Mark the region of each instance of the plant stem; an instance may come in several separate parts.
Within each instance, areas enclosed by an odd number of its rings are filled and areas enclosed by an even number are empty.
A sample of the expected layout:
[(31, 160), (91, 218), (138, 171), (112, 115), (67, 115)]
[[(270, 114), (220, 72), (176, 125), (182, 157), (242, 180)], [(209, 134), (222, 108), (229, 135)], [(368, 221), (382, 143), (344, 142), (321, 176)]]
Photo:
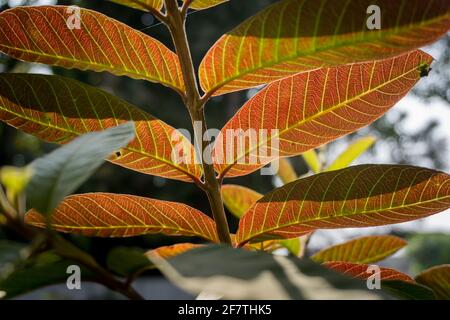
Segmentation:
[(205, 100), (202, 100), (199, 91), (195, 71), (189, 46), (186, 33), (185, 24), (186, 10), (179, 11), (177, 0), (165, 0), (168, 21), (167, 25), (169, 29), (178, 55), (186, 89), (186, 94), (184, 97), (184, 101), (189, 111), (194, 128), (196, 128), (195, 123), (200, 121), (201, 125), (201, 132), (195, 132), (196, 145), (201, 147), (200, 158), (201, 156), (204, 175), (204, 189), (207, 195), (216, 225), (220, 243), (232, 244), (220, 189), (220, 183), (216, 176), (214, 168), (209, 159), (205, 159), (204, 152), (208, 145), (210, 139), (207, 135), (207, 126), (204, 113), (204, 108)]
[(90, 255), (63, 238), (55, 234), (49, 234), (49, 238), (56, 252), (63, 257), (77, 261), (95, 274), (96, 280), (112, 290), (120, 293), (132, 300), (143, 300), (145, 299), (126, 282), (122, 282), (117, 279), (108, 271), (98, 264), (94, 258)]

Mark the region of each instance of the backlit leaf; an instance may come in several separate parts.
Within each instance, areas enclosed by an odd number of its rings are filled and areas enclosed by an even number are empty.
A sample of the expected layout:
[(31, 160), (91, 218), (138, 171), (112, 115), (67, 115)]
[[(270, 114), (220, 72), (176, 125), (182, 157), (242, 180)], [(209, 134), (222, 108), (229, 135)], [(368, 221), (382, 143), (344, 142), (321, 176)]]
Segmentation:
[(432, 289), (438, 299), (446, 300), (450, 300), (450, 264), (446, 264), (433, 267), (424, 271), (417, 276), (416, 279), (417, 282), (428, 287)]
[(190, 8), (197, 10), (199, 10), (206, 9), (211, 7), (216, 6), (225, 2), (230, 1), (228, 0), (193, 0), (190, 6)]
[(320, 251), (311, 257), (314, 261), (321, 263), (325, 262), (334, 261), (357, 263), (365, 264), (370, 263), (377, 262), (393, 254), (405, 246), (406, 246), (407, 242), (399, 237), (386, 235), (374, 236), (370, 236), (358, 238), (338, 245), (336, 245)]
[(356, 159), (365, 152), (375, 143), (376, 139), (371, 136), (361, 138), (354, 142), (342, 153), (327, 167), (325, 171), (337, 170), (344, 168), (348, 166)]
[(302, 154), (302, 156), (308, 166), (314, 173), (318, 173), (321, 171), (322, 167), (321, 163), (317, 154), (315, 150), (313, 149), (310, 150)]
[(174, 257), (178, 255), (193, 249), (201, 247), (203, 245), (198, 244), (188, 243), (181, 243), (177, 244), (168, 246), (164, 246), (151, 250), (146, 253), (147, 256), (156, 255), (164, 259), (169, 259)]
[(0, 120), (27, 133), (32, 134), (48, 142), (65, 143), (80, 135), (93, 131), (98, 131), (115, 126), (127, 121), (134, 121), (136, 130), (135, 134), (136, 138), (130, 144), (114, 157), (110, 161), (121, 166), (144, 173), (184, 181), (191, 181), (202, 176), (201, 167), (192, 161), (186, 161), (186, 165), (181, 161), (172, 161), (173, 153), (176, 147), (188, 157), (195, 154), (193, 146), (181, 133), (160, 120), (122, 100), (102, 91), (74, 80), (57, 76), (36, 75), (28, 74), (0, 74)]
[(162, 9), (164, 2), (164, 0), (110, 0), (110, 1), (123, 5), (131, 7), (135, 9), (136, 9), (142, 10), (147, 12), (149, 7), (159, 11), (160, 10)]
[(296, 173), (289, 159), (285, 158), (281, 158), (283, 159), (279, 159), (279, 168), (277, 174), (280, 178), (284, 185), (285, 184), (290, 183), (298, 178)]
[(179, 92), (185, 92), (178, 59), (176, 55), (160, 42), (124, 24), (95, 11), (80, 8), (79, 16), (76, 7), (56, 6), (33, 6), (31, 7), (18, 7), (4, 11), (0, 13), (0, 51), (18, 59), (32, 62), (36, 62), (68, 68), (74, 68), (84, 70), (107, 71), (117, 75), (124, 75), (137, 79), (142, 79), (163, 84), (173, 88)]
[(419, 219), (445, 210), (450, 208), (450, 176), (445, 173), (423, 168), (399, 165), (362, 165), (319, 174), (295, 181), (282, 187), (278, 188), (267, 194), (261, 199), (241, 218), (238, 232), (236, 233), (237, 242), (241, 244), (250, 240), (259, 241), (269, 238), (291, 238), (299, 236), (317, 229), (327, 229), (365, 227), (393, 224)]
[(127, 145), (134, 137), (134, 123), (128, 122), (119, 126), (110, 128), (104, 131), (88, 133), (82, 136), (44, 156), (33, 161), (30, 165), (33, 175), (27, 187), (27, 199), (31, 208), (37, 209), (40, 213), (47, 215), (52, 213), (62, 199), (73, 192), (91, 176), (103, 163), (105, 158), (109, 156), (114, 152)]
[[(57, 231), (98, 237), (127, 237), (153, 233), (162, 233), (168, 235), (198, 236), (213, 241), (217, 241), (217, 236), (214, 221), (199, 211), (182, 203), (164, 201), (128, 195), (101, 193), (93, 193), (69, 196), (57, 207), (51, 218), (51, 227)], [(32, 209), (26, 214), (25, 221), (33, 226), (46, 228), (46, 221), (44, 217)]]
[[(345, 262), (325, 262), (323, 265), (330, 269), (354, 278), (365, 280), (374, 275), (374, 270), (370, 268), (370, 265), (364, 264), (360, 264)], [(396, 280), (408, 282), (414, 282), (414, 280), (408, 275), (391, 268), (379, 267), (380, 271), (380, 280)]]
[[(199, 71), (202, 89), (208, 94), (218, 95), (253, 87), (287, 77), (294, 74), (319, 68), (392, 57), (433, 42), (450, 30), (450, 2), (446, 0), (324, 0), (284, 0), (276, 3), (260, 12), (220, 38), (208, 52), (201, 63)], [(378, 5), (380, 9), (381, 29), (369, 30), (367, 25), (370, 18), (366, 11), (373, 5)]]
[(260, 199), (263, 195), (251, 189), (241, 186), (228, 184), (230, 185), (223, 185), (221, 189), (222, 193), (223, 200), (226, 207), (233, 215), (239, 218), (253, 205)]
[(349, 65), (306, 72), (272, 83), (249, 100), (222, 129), (214, 147), (215, 167), (221, 176), (234, 177), (248, 174), (280, 157), (286, 157), (300, 154), (355, 131), (371, 123), (383, 115), (413, 87), (421, 77), (421, 70), (428, 69), (433, 58), (421, 51), (413, 51), (407, 54), (390, 59), (373, 62)]

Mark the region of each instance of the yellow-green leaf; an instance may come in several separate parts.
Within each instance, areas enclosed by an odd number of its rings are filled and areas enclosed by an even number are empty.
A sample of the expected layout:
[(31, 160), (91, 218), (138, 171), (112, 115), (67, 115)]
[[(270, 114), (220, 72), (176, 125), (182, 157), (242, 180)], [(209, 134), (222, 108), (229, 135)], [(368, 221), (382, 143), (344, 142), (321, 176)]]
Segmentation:
[(97, 71), (107, 71), (119, 76), (124, 75), (137, 79), (142, 79), (162, 84), (171, 87), (179, 92), (184, 92), (184, 86), (180, 66), (177, 56), (160, 42), (122, 23), (97, 12), (91, 10), (72, 7), (62, 6), (35, 6), (30, 7), (18, 7), (4, 11), (0, 13), (0, 51), (17, 59), (63, 67)]
[(450, 300), (450, 264), (446, 264), (433, 267), (424, 271), (417, 276), (416, 279), (417, 282), (428, 287), (432, 289), (438, 299), (446, 300)]
[(201, 10), (216, 6), (225, 2), (227, 2), (230, 0), (193, 0), (190, 6), (190, 8), (197, 10)]
[(327, 167), (325, 171), (337, 170), (344, 168), (348, 166), (362, 154), (368, 150), (375, 142), (377, 138), (370, 136), (361, 138), (354, 142), (343, 152)]
[[(97, 131), (116, 126), (126, 121), (134, 121), (136, 130), (135, 134), (136, 138), (109, 161), (127, 168), (144, 173), (179, 180), (191, 182), (201, 177), (202, 173), (201, 167), (193, 161), (195, 154), (192, 144), (178, 131), (160, 120), (122, 100), (102, 91), (74, 80), (58, 76), (23, 74), (0, 74), (0, 120), (27, 133), (32, 134), (48, 142), (66, 143), (78, 136), (93, 131)], [(174, 158), (173, 150), (178, 150), (177, 154), (180, 158)], [(187, 161), (178, 161), (183, 155), (185, 155)]]
[[(199, 69), (201, 88), (209, 95), (217, 95), (249, 88), (268, 83), (302, 72), (324, 67), (389, 58), (423, 46), (435, 41), (446, 33), (450, 28), (450, 1), (446, 0), (284, 0), (276, 3), (250, 18), (220, 38), (208, 52), (202, 61)], [(368, 8), (376, 4), (380, 9), (381, 29), (368, 29), (373, 15), (367, 14)]]
[[(211, 241), (217, 242), (217, 236), (214, 221), (203, 213), (185, 204), (121, 194), (97, 193), (71, 195), (60, 203), (51, 217), (51, 227), (57, 231), (93, 237), (128, 237), (153, 233), (162, 233), (168, 235), (199, 236)], [(46, 218), (32, 209), (26, 215), (25, 219), (26, 223), (42, 228), (46, 227)]]
[(164, 0), (110, 0), (110, 1), (123, 5), (131, 7), (135, 9), (137, 9), (145, 11), (150, 11), (147, 9), (151, 8), (159, 11), (160, 10), (162, 9), (164, 2)]
[(308, 166), (314, 173), (318, 173), (321, 171), (322, 167), (322, 165), (316, 152), (314, 149), (312, 149), (302, 154), (302, 156)]
[(429, 169), (410, 166), (396, 165), (362, 165), (339, 170), (322, 173), (298, 180), (272, 191), (256, 202), (241, 219), (236, 238), (237, 243), (242, 245), (249, 241), (263, 241), (268, 239), (291, 238), (297, 237), (317, 229), (326, 229), (368, 227), (400, 223), (423, 218), (450, 208), (450, 175)]
[(406, 246), (407, 242), (399, 237), (387, 235), (381, 235), (379, 236), (370, 236), (358, 238), (344, 243), (327, 248), (318, 252), (311, 257), (311, 259), (319, 263), (334, 261), (368, 264), (370, 263), (377, 262), (393, 254), (405, 246)]
[(226, 207), (233, 215), (239, 218), (258, 200), (263, 196), (259, 193), (251, 189), (241, 186), (228, 184), (230, 185), (223, 185), (221, 189), (222, 193), (223, 200)]

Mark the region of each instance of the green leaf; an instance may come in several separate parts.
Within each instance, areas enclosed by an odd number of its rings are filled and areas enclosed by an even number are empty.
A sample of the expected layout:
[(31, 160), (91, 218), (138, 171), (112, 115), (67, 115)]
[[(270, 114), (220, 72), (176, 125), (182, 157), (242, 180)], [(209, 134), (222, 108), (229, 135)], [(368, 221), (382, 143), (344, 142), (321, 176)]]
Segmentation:
[(109, 269), (113, 271), (122, 276), (126, 277), (141, 271), (148, 268), (151, 268), (153, 265), (145, 255), (143, 250), (137, 248), (117, 247), (109, 252), (107, 259), (107, 265)]
[(446, 300), (450, 300), (450, 264), (444, 264), (446, 265), (441, 265), (430, 268), (422, 272), (416, 277), (416, 281), (421, 284), (426, 286), (432, 289), (438, 299)]
[(408, 282), (395, 280), (388, 280), (386, 281), (382, 281), (381, 284), (382, 290), (390, 294), (399, 299), (410, 300), (436, 300), (432, 290), (425, 286), (415, 283)]
[[(45, 252), (26, 265), (16, 270), (10, 274), (6, 278), (0, 279), (0, 292), (4, 291), (5, 295), (4, 298), (9, 299), (42, 287), (59, 283), (65, 282), (68, 276), (67, 269), (70, 265), (77, 265), (77, 263), (73, 261), (64, 259), (51, 252)], [(81, 269), (82, 280), (89, 280), (93, 278), (92, 273), (82, 268)]]
[(356, 159), (370, 148), (375, 142), (377, 138), (370, 136), (359, 139), (352, 144), (342, 153), (327, 167), (325, 171), (330, 171), (335, 170), (342, 169), (349, 166)]
[(77, 138), (68, 144), (61, 147), (49, 154), (32, 162), (30, 165), (33, 171), (33, 176), (27, 188), (27, 195), (30, 206), (43, 214), (50, 214), (57, 206), (62, 199), (77, 189), (83, 182), (87, 180), (104, 161), (106, 157), (126, 146), (134, 138), (134, 123), (130, 122), (125, 124), (99, 132), (91, 133), (85, 135)]
[(0, 240), (0, 278), (4, 277), (4, 273), (9, 271), (9, 267), (14, 264), (18, 261), (22, 259), (23, 253), (27, 246), (25, 244), (17, 242), (6, 240)]
[(221, 296), (225, 299), (362, 299), (380, 299), (379, 293), (367, 291), (365, 284), (342, 276), (308, 260), (302, 260), (292, 257), (276, 256), (262, 252), (257, 252), (218, 246), (206, 246), (196, 249), (190, 250), (169, 260), (165, 260), (153, 254), (149, 257), (161, 271), (172, 283), (193, 294), (198, 294), (205, 291), (216, 296)]

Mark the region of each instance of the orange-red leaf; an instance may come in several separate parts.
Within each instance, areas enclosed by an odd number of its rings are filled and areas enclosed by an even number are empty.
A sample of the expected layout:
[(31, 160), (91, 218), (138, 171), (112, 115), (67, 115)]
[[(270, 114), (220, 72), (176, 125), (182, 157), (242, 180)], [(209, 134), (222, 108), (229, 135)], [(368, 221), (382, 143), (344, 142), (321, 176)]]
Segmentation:
[(342, 66), (302, 73), (273, 83), (249, 100), (224, 127), (217, 139), (214, 148), (215, 167), (221, 176), (233, 177), (248, 174), (278, 158), (297, 155), (355, 131), (371, 123), (383, 115), (411, 89), (421, 77), (421, 71), (428, 70), (433, 58), (423, 52), (416, 50), (404, 55), (380, 61)]
[(329, 229), (376, 226), (399, 223), (422, 218), (450, 208), (450, 175), (429, 169), (402, 165), (361, 165), (319, 174), (295, 181), (282, 187), (278, 188), (267, 194), (261, 199), (241, 218), (238, 232), (236, 233), (237, 242), (241, 244), (250, 240), (259, 241), (264, 240), (268, 237), (287, 238), (297, 237), (311, 231), (318, 229)]
[[(323, 264), (323, 265), (330, 269), (344, 274), (353, 278), (365, 280), (374, 275), (374, 270), (370, 269), (370, 265), (364, 264), (359, 264), (344, 262), (327, 262)], [(380, 267), (380, 280), (385, 281), (392, 281), (396, 280), (401, 281), (410, 282), (414, 283), (414, 280), (408, 275), (398, 271), (394, 269), (384, 267)]]
[(187, 181), (201, 177), (202, 173), (201, 167), (193, 161), (173, 161), (172, 152), (175, 147), (184, 146), (179, 151), (184, 151), (186, 156), (195, 156), (194, 149), (190, 142), (179, 132), (172, 127), (126, 102), (107, 93), (76, 81), (58, 76), (54, 76), (23, 74), (0, 74), (0, 120), (27, 133), (32, 134), (48, 142), (65, 143), (82, 134), (93, 131), (97, 131), (115, 126), (126, 121), (134, 121), (136, 129), (136, 139), (121, 151), (120, 155), (110, 159), (113, 163), (144, 173), (178, 180)]
[(241, 186), (228, 184), (230, 185), (223, 185), (221, 189), (222, 193), (223, 200), (226, 207), (232, 214), (239, 218), (253, 205), (261, 198), (263, 195), (251, 189)]
[(358, 238), (344, 243), (327, 248), (318, 252), (311, 257), (312, 260), (320, 263), (334, 261), (357, 263), (365, 264), (379, 261), (393, 254), (405, 246), (407, 242), (399, 237), (387, 235), (379, 235), (374, 236), (370, 236)]
[(156, 249), (151, 250), (147, 252), (146, 253), (147, 256), (152, 255), (157, 255), (162, 258), (165, 259), (169, 259), (195, 248), (197, 248), (203, 246), (199, 244), (187, 243), (180, 243), (173, 245), (160, 247)]
[[(74, 8), (63, 6), (40, 6), (38, 7), (17, 7), (0, 13), (0, 51), (21, 60), (36, 62), (68, 68), (75, 68), (83, 70), (107, 71), (117, 75), (125, 75), (137, 79), (142, 79), (160, 83), (173, 88), (179, 92), (185, 92), (178, 59), (176, 55), (160, 42), (120, 22), (92, 10), (81, 9), (78, 16)], [(79, 28), (75, 21), (79, 18)]]
[[(199, 71), (202, 89), (209, 95), (217, 95), (240, 90), (271, 82), (298, 73), (324, 67), (389, 58), (423, 46), (436, 40), (450, 30), (450, 0), (322, 0), (318, 1), (304, 0), (286, 0), (280, 1), (257, 14), (220, 38), (208, 52), (201, 63)], [(368, 30), (367, 24), (370, 17), (366, 11), (375, 3), (381, 10), (381, 29)]]
[(416, 279), (417, 282), (426, 286), (432, 289), (438, 299), (446, 300), (450, 300), (450, 264), (446, 264), (433, 267), (424, 271), (417, 276)]
[[(101, 193), (93, 193), (69, 196), (57, 207), (51, 217), (51, 227), (60, 232), (79, 234), (94, 237), (126, 237), (142, 235), (152, 233), (161, 233), (169, 235), (198, 236), (216, 242), (218, 238), (216, 233), (215, 224), (213, 220), (199, 211), (184, 204), (129, 195)], [(30, 210), (26, 215), (25, 222), (37, 227), (46, 228), (46, 219), (34, 210)]]

